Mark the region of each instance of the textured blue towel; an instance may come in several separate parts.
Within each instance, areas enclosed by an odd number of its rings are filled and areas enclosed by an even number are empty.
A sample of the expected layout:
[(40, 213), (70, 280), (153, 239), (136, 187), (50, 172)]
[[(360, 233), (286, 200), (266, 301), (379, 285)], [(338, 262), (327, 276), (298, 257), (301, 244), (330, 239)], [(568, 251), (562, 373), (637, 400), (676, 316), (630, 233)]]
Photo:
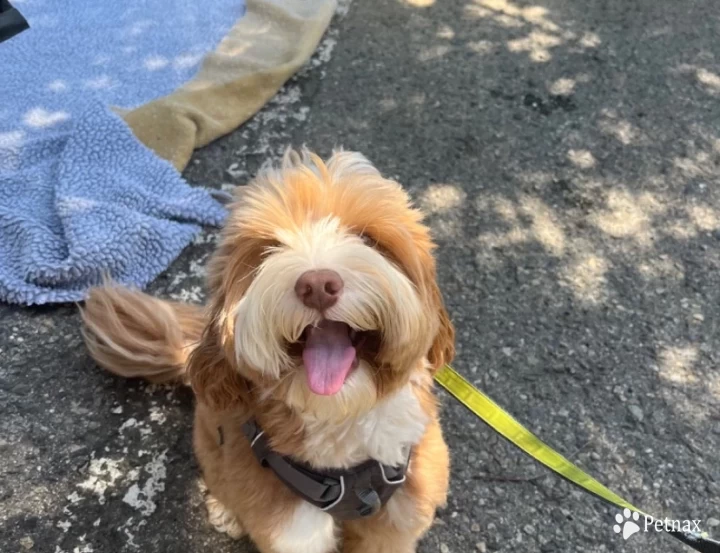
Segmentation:
[(123, 121), (109, 110), (110, 105), (131, 108), (171, 92), (194, 75), (205, 53), (213, 49), (244, 11), (243, 0), (14, 0), (32, 28), (0, 45), (0, 300), (27, 305), (82, 300), (88, 288), (107, 274), (125, 284), (144, 286), (165, 269), (199, 231), (199, 224), (221, 224), (226, 213), (206, 189), (189, 187), (174, 168), (137, 141)]

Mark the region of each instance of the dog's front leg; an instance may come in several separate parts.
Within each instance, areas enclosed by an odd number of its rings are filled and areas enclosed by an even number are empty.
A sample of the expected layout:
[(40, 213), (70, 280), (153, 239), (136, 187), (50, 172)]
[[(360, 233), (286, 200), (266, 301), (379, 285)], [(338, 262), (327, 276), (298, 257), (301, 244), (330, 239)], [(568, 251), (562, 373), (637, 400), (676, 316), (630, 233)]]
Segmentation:
[(342, 553), (415, 553), (419, 539), (424, 532), (417, 529), (399, 529), (381, 517), (380, 518), (358, 522), (348, 523), (345, 527)]
[(436, 509), (445, 505), (449, 482), (449, 454), (438, 421), (434, 420), (428, 427), (422, 441), (415, 447), (407, 475), (407, 481), (391, 498), (378, 514), (370, 518), (346, 522), (344, 526), (344, 536), (343, 553), (415, 553), (418, 542), (431, 526), (435, 516)]
[(406, 490), (400, 489), (390, 500), (385, 508), (377, 515), (369, 519), (347, 522), (344, 527), (343, 553), (415, 553), (418, 541), (425, 533), (432, 523), (434, 508), (421, 513), (422, 509)]
[(248, 528), (248, 532), (258, 548), (263, 553), (335, 553), (337, 549), (337, 535), (335, 522), (332, 517), (306, 502), (300, 500), (292, 509), (290, 514), (269, 533), (267, 527), (253, 528)]

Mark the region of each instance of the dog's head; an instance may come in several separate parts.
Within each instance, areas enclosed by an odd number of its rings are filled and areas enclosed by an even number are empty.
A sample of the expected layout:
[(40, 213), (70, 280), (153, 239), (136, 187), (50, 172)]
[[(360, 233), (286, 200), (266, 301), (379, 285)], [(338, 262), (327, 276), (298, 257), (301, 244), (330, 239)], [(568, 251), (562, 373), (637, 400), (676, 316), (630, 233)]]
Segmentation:
[(360, 153), (336, 152), (327, 163), (306, 152), (301, 156), (290, 151), (279, 168), (266, 171), (239, 193), (211, 264), (210, 277), (212, 320), (190, 360), (190, 377), (199, 399), (216, 409), (226, 409), (252, 395), (258, 400), (273, 397), (295, 410), (327, 418), (359, 414), (408, 381), (414, 371), (434, 370), (452, 358), (454, 334), (437, 285), (432, 240), (419, 212), (412, 208), (408, 197), (399, 184), (384, 178)]

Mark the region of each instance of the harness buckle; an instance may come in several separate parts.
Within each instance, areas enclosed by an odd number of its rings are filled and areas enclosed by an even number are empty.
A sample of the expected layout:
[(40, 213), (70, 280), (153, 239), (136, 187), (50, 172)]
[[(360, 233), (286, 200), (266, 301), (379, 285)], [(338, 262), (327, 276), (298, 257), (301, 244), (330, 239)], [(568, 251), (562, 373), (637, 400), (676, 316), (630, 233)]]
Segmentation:
[(377, 492), (373, 488), (361, 490), (355, 490), (356, 495), (363, 505), (356, 510), (361, 517), (368, 517), (378, 512), (382, 506), (382, 502)]

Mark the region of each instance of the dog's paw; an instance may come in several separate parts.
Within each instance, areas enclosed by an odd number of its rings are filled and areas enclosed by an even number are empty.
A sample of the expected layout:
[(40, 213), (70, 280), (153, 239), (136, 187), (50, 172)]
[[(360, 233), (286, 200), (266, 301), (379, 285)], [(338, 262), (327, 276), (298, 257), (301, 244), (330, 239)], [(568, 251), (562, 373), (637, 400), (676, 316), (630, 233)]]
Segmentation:
[(243, 528), (234, 515), (221, 503), (209, 493), (206, 498), (206, 505), (208, 512), (209, 521), (216, 530), (221, 533), (225, 533), (233, 539), (240, 539), (245, 533)]

